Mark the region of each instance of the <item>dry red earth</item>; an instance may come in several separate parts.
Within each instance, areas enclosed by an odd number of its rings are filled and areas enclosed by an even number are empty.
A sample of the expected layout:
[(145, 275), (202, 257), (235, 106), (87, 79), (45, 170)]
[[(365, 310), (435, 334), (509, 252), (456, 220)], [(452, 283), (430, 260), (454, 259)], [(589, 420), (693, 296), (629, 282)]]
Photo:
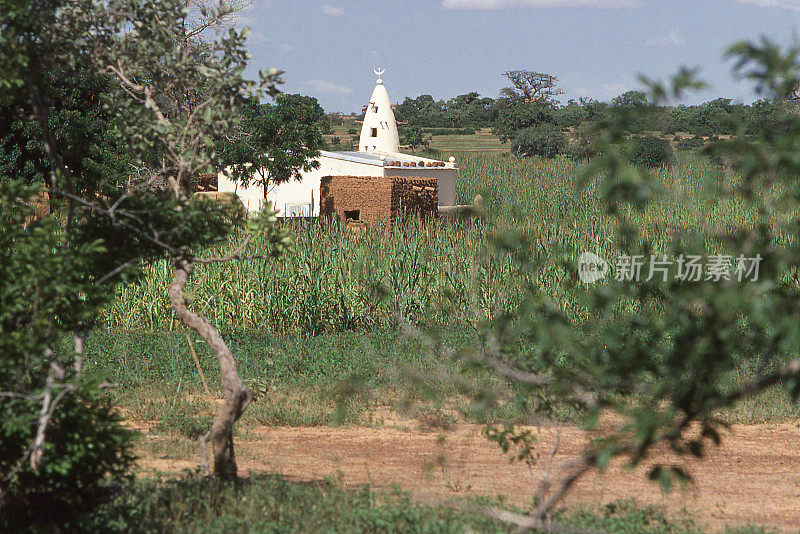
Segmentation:
[[(277, 473), (301, 480), (317, 479), (331, 475), (340, 477), (345, 484), (371, 484), (377, 487), (390, 487), (395, 484), (423, 499), (442, 499), (486, 495), (504, 495), (511, 502), (524, 505), (534, 496), (556, 436), (561, 436), (551, 475), (555, 477), (564, 472), (561, 466), (576, 457), (588, 438), (587, 433), (572, 427), (534, 429), (541, 445), (542, 462), (534, 466), (509, 462), (494, 444), (487, 442), (477, 425), (460, 424), (447, 431), (428, 431), (409, 421), (398, 420), (379, 428), (357, 427), (243, 428), (238, 439), (238, 463), (244, 476), (250, 471)], [(771, 526), (785, 532), (797, 532), (800, 527), (800, 426), (799, 422), (734, 426), (721, 447), (712, 449), (704, 461), (676, 459), (665, 452), (654, 454), (653, 461), (678, 463), (686, 467), (694, 477), (694, 485), (665, 495), (645, 478), (646, 466), (632, 473), (618, 463), (602, 474), (590, 474), (581, 479), (567, 498), (567, 504), (605, 503), (632, 498), (643, 504), (659, 504), (673, 511), (684, 512), (715, 531), (727, 525), (755, 524)], [(145, 468), (172, 471), (197, 466), (196, 458), (175, 461), (144, 457), (140, 463)]]

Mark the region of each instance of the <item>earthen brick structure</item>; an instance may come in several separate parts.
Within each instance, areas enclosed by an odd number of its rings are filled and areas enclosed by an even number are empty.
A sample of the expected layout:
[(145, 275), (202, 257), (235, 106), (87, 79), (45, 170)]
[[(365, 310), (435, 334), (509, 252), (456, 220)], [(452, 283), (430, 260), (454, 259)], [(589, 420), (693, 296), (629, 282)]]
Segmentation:
[(373, 225), (383, 222), (390, 224), (400, 219), (436, 217), (438, 210), (438, 191), (436, 178), (411, 177), (328, 176), (321, 178), (320, 191), (320, 214), (323, 219), (331, 219), (336, 215), (342, 222), (351, 221), (358, 221)]

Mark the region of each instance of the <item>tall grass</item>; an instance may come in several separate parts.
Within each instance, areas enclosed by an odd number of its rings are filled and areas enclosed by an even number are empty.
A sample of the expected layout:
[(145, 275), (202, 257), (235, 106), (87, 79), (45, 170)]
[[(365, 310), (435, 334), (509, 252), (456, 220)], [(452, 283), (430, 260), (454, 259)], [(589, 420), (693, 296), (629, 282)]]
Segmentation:
[[(562, 267), (562, 260), (574, 261), (581, 252), (589, 250), (611, 259), (618, 255), (615, 222), (606, 215), (601, 204), (600, 180), (595, 178), (583, 187), (578, 186), (586, 165), (566, 159), (543, 160), (468, 154), (459, 158), (458, 203), (471, 203), (477, 193), (483, 196), (491, 216), (486, 223), (453, 225), (433, 222), (404, 224), (391, 231), (378, 230), (358, 237), (335, 225), (327, 228), (313, 223), (295, 228), (295, 252), (274, 260), (216, 264), (200, 267), (188, 288), (194, 305), (220, 329), (315, 335), (328, 332), (376, 329), (389, 323), (396, 311), (415, 320), (431, 322), (468, 322), (474, 318), (466, 311), (476, 309), (487, 318), (516, 306), (524, 282), (532, 282), (555, 298), (570, 313), (581, 314), (581, 307), (564, 283), (571, 275)], [(730, 186), (730, 177), (701, 156), (684, 154), (675, 166), (654, 171), (657, 182), (668, 194), (634, 219), (643, 235), (652, 239), (657, 247), (677, 232), (694, 231), (704, 223), (727, 227), (749, 227), (755, 224), (758, 216), (741, 201), (720, 201), (715, 192)], [(102, 322), (109, 329), (172, 331), (179, 325), (165, 294), (173, 273), (167, 261), (146, 266), (146, 277), (138, 284), (121, 288), (114, 303), (103, 313)], [(507, 254), (488, 253), (492, 236), (513, 226), (527, 235), (544, 266), (533, 281), (515, 267)], [(203, 253), (217, 256), (233, 249), (235, 238), (227, 245)], [(252, 242), (248, 254), (264, 252), (262, 243)]]

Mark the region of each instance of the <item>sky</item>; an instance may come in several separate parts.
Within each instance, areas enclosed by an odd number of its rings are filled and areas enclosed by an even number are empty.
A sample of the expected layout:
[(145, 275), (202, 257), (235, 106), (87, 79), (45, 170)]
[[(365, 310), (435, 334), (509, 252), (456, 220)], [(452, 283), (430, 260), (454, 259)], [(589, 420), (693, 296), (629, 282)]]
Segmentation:
[(556, 75), (564, 92), (561, 102), (582, 97), (608, 100), (630, 89), (640, 89), (639, 74), (664, 80), (683, 66), (701, 67), (701, 76), (711, 88), (686, 100), (690, 104), (722, 97), (748, 102), (755, 98), (750, 88), (731, 75), (732, 62), (724, 58), (725, 47), (741, 39), (753, 40), (764, 36), (788, 46), (800, 38), (800, 0), (289, 0), (256, 0), (238, 17), (237, 26), (252, 28), (247, 45), (252, 57), (249, 74), (272, 67), (285, 71), (283, 91), (314, 96), (328, 112), (358, 112), (368, 101), (376, 80), (373, 68), (385, 68), (383, 79), (393, 102), (427, 93), (438, 100), (473, 91), (495, 98), (506, 81), (502, 73), (509, 70), (532, 70)]

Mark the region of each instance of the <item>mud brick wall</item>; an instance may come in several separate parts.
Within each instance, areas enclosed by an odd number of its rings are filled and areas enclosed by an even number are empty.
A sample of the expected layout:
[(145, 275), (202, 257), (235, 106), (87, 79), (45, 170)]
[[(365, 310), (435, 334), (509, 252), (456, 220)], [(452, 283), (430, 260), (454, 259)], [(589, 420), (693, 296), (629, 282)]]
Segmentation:
[(401, 215), (402, 219), (435, 217), (438, 212), (438, 191), (436, 178), (408, 177), (392, 177), (393, 182), (392, 199), (392, 221)]
[(358, 212), (359, 220), (371, 225), (377, 224), (381, 221), (391, 223), (400, 216), (404, 218), (413, 217), (435, 217), (438, 211), (438, 194), (436, 178), (400, 177), (368, 177), (346, 176), (329, 176), (322, 178), (320, 188), (320, 217), (330, 219), (335, 216), (345, 222), (348, 218), (347, 212)]
[(371, 224), (375, 224), (382, 220), (387, 221), (391, 219), (391, 203), (392, 183), (391, 179), (380, 177), (330, 176), (321, 178), (320, 191), (320, 216), (331, 220), (335, 216), (344, 222), (347, 218), (345, 212), (359, 210), (359, 220)]

